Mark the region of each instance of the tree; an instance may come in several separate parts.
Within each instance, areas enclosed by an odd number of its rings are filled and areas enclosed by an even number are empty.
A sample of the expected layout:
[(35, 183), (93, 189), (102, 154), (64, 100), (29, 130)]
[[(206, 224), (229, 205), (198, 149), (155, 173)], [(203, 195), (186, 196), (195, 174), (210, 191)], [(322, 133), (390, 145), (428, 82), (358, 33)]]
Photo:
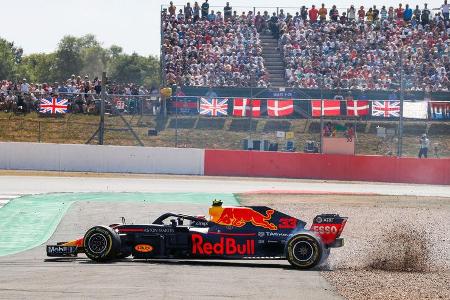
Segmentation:
[(151, 56), (147, 57), (140, 56), (134, 52), (133, 55), (121, 54), (112, 59), (108, 69), (109, 76), (113, 81), (120, 82), (131, 82), (136, 84), (150, 86), (155, 85), (159, 85), (159, 60), (155, 57)]
[(81, 51), (81, 57), (83, 64), (81, 71), (81, 73), (87, 75), (91, 77), (101, 77), (101, 73), (105, 70), (110, 59), (108, 51), (103, 48), (99, 46), (84, 48)]
[(27, 78), (31, 82), (42, 83), (47, 82), (53, 82), (58, 80), (55, 73), (55, 53), (48, 54), (42, 53), (32, 54), (24, 57), (21, 63), (18, 68), (18, 73), (21, 78)]
[(123, 52), (123, 48), (119, 46), (116, 45), (112, 45), (109, 49), (110, 54), (113, 59), (118, 57)]
[(56, 76), (59, 80), (63, 80), (69, 78), (73, 74), (79, 74), (82, 68), (83, 64), (80, 52), (81, 50), (79, 39), (75, 37), (71, 36), (65, 36), (59, 43), (58, 48), (55, 54), (55, 70)]
[(16, 52), (17, 50), (12, 43), (0, 38), (0, 79), (14, 79), (17, 75), (15, 74), (17, 65), (17, 59)]
[(62, 38), (58, 45), (57, 49), (54, 53), (46, 54), (44, 53), (32, 54), (22, 57), (23, 52), (21, 48), (15, 47), (13, 43), (0, 39), (0, 79), (8, 79), (15, 80), (19, 78), (26, 78), (31, 82), (41, 83), (46, 82), (63, 81), (69, 78), (72, 74), (79, 75), (88, 75), (91, 79), (95, 76), (99, 77), (103, 71), (107, 71), (108, 77), (117, 82), (126, 83), (130, 82), (148, 87), (159, 85), (159, 59), (155, 56), (144, 57), (134, 53), (132, 55), (124, 54), (122, 48), (114, 44), (108, 49), (102, 47), (101, 43), (97, 41), (94, 35), (89, 34), (79, 38), (70, 35)]

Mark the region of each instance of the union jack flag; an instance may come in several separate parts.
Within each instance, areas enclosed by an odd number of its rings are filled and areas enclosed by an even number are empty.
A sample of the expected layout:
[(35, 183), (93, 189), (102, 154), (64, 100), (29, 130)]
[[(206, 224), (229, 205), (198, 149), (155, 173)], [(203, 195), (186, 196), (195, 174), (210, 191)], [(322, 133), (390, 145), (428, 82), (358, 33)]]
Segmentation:
[(202, 98), (200, 100), (200, 114), (202, 115), (215, 116), (226, 116), (229, 114), (227, 113), (228, 107), (228, 99), (218, 99), (214, 98), (210, 99)]
[(53, 98), (42, 98), (40, 101), (40, 108), (39, 112), (45, 114), (66, 114), (68, 109), (68, 100), (55, 97), (51, 97)]
[(372, 106), (372, 116), (377, 116), (386, 118), (393, 117), (399, 117), (400, 107), (400, 102), (396, 101), (373, 101)]

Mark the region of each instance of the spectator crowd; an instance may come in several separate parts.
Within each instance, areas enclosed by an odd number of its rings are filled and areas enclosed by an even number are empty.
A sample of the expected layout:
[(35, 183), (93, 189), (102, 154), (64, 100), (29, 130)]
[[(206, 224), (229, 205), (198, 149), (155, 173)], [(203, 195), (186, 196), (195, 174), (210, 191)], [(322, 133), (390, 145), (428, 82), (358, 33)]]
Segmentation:
[(351, 7), (341, 12), (335, 5), (328, 9), (323, 3), (318, 9), (314, 4), (311, 8), (303, 6), (294, 16), (281, 9), (274, 13), (255, 11), (238, 13), (227, 3), (222, 12), (209, 9), (208, 0), (200, 6), (196, 1), (192, 6), (189, 2), (182, 8), (177, 8), (171, 1), (169, 7), (162, 12), (162, 43), (163, 65), (166, 83), (187, 86), (270, 86), (262, 55), (259, 33), (271, 33), (278, 40), (286, 70), (285, 77), (288, 86), (305, 88), (384, 90), (395, 90), (399, 88), (402, 72), (406, 90), (448, 91), (450, 84), (448, 72), (450, 67), (449, 52), (449, 6), (446, 0), (434, 16), (426, 4), (412, 8), (408, 4), (395, 7)]
[(244, 15), (238, 17), (231, 15), (231, 7), (225, 9), (224, 14), (210, 10), (207, 0), (200, 7), (196, 1), (193, 6), (187, 3), (183, 10), (176, 11), (176, 7), (171, 3), (168, 9), (162, 12), (162, 50), (166, 83), (171, 84), (176, 83), (185, 86), (255, 86), (264, 87), (268, 85), (268, 77), (261, 54), (262, 50), (257, 30), (254, 24), (254, 18), (252, 14)]
[[(38, 111), (41, 98), (48, 98), (56, 95), (69, 100), (69, 111), (76, 113), (98, 113), (100, 95), (102, 87), (101, 82), (97, 77), (90, 79), (87, 75), (83, 77), (73, 75), (64, 82), (44, 83), (40, 84), (34, 83), (28, 83), (26, 78), (16, 82), (8, 80), (4, 80), (0, 81), (0, 111), (13, 111), (18, 112), (19, 110), (23, 112)], [(141, 86), (132, 83), (126, 84), (112, 82), (107, 84), (108, 104), (113, 104), (113, 102), (123, 100), (129, 105), (130, 99), (137, 97), (159, 92), (154, 88), (149, 90)], [(137, 100), (131, 100), (134, 101), (135, 110), (138, 110)], [(115, 97), (120, 95), (121, 97)]]

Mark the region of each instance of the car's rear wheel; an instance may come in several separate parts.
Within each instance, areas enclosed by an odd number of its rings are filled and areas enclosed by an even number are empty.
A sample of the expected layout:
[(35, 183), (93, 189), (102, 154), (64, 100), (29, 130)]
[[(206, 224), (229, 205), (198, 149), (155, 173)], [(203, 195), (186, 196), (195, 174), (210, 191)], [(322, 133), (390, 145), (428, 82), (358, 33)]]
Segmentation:
[(299, 269), (309, 269), (315, 267), (321, 261), (323, 249), (322, 244), (314, 237), (310, 235), (304, 234), (299, 234), (292, 237), (287, 243), (286, 256), (290, 264)]
[(112, 228), (105, 226), (95, 226), (87, 231), (84, 237), (84, 248), (86, 256), (95, 261), (101, 262), (110, 260), (116, 258), (119, 253), (121, 247), (121, 243), (120, 236)]

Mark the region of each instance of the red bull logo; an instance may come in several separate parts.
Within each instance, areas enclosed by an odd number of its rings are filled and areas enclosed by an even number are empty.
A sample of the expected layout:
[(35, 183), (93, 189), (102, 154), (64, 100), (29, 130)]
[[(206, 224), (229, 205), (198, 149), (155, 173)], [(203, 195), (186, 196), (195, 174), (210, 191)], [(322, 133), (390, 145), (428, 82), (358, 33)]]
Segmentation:
[(230, 207), (212, 206), (210, 209), (210, 213), (213, 222), (222, 225), (230, 226), (241, 227), (248, 223), (250, 223), (256, 226), (261, 227), (272, 230), (278, 230), (277, 226), (269, 221), (275, 210), (266, 210), (266, 216), (250, 208), (246, 207)]
[(237, 243), (234, 238), (229, 238), (221, 237), (219, 242), (215, 243), (208, 242), (204, 242), (203, 236), (199, 234), (192, 234), (192, 254), (205, 255), (237, 255), (235, 254), (244, 255), (254, 255), (255, 251), (255, 240), (248, 240), (242, 244)]

